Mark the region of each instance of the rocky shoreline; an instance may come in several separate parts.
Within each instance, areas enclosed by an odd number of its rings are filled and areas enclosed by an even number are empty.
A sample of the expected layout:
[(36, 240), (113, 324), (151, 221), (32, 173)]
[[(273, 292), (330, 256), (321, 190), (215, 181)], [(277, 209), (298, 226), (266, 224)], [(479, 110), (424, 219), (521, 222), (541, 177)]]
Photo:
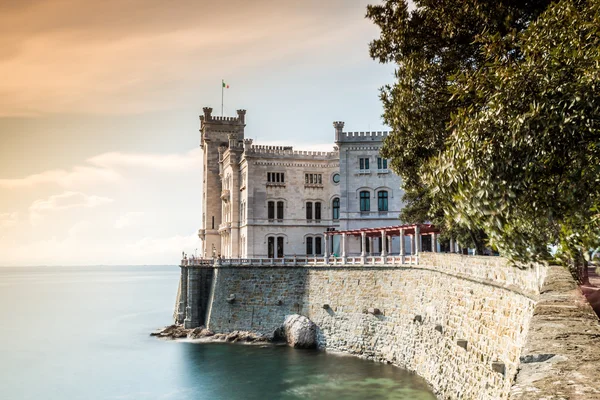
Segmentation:
[(316, 325), (306, 317), (296, 314), (287, 316), (281, 327), (270, 336), (248, 331), (235, 331), (228, 333), (216, 333), (203, 326), (186, 330), (183, 325), (177, 324), (170, 325), (151, 333), (150, 336), (156, 337), (169, 340), (192, 340), (206, 342), (219, 342), (234, 343), (257, 344), (286, 344), (291, 347), (308, 349), (317, 347), (316, 332)]
[(258, 344), (275, 344), (278, 342), (274, 338), (246, 331), (236, 331), (229, 333), (215, 333), (203, 326), (191, 329), (187, 329), (180, 325), (175, 324), (163, 328), (151, 333), (150, 336), (156, 337), (169, 340), (195, 340), (205, 342), (220, 342), (235, 343)]

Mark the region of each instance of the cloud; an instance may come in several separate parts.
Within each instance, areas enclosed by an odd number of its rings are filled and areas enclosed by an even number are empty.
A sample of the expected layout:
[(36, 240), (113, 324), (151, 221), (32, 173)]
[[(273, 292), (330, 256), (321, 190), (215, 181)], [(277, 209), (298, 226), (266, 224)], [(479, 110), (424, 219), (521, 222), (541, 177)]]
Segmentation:
[(57, 211), (78, 208), (95, 208), (99, 206), (113, 202), (115, 200), (105, 197), (89, 195), (79, 192), (66, 192), (61, 194), (51, 196), (46, 199), (35, 200), (29, 208), (30, 218), (32, 222), (40, 218), (45, 214)]
[(337, 50), (341, 43), (353, 44), (353, 37), (364, 37), (364, 28), (375, 29), (363, 18), (367, 1), (330, 0), (326, 2), (311, 0), (301, 2), (224, 0), (217, 2), (197, 0), (179, 0), (173, 4), (158, 0), (107, 0), (100, 2), (73, 0), (40, 0), (15, 2), (12, 7), (2, 8), (3, 0), (0, 5), (0, 75), (12, 77), (0, 83), (0, 115), (36, 115), (51, 112), (125, 113), (164, 109), (173, 106), (171, 99), (182, 98), (182, 91), (192, 88), (195, 92), (203, 79), (206, 88), (215, 77), (241, 74), (253, 66), (261, 70), (275, 62), (297, 63), (300, 54), (309, 48), (312, 61), (339, 57)]
[(18, 222), (19, 218), (19, 213), (17, 212), (11, 212), (9, 213), (0, 213), (0, 228), (6, 228), (16, 226)]
[(200, 161), (201, 149), (195, 149), (185, 154), (146, 154), (124, 153), (114, 152), (101, 154), (86, 160), (90, 163), (103, 168), (109, 169), (113, 169), (121, 167), (140, 167), (172, 171), (188, 170), (200, 167)]
[(75, 166), (70, 171), (59, 169), (45, 171), (27, 176), (23, 178), (0, 179), (0, 188), (5, 188), (9, 189), (29, 187), (44, 184), (55, 184), (64, 187), (71, 187), (82, 183), (99, 182), (97, 181), (114, 182), (120, 180), (121, 176), (115, 171), (103, 168), (97, 168), (86, 166)]
[(133, 257), (140, 258), (151, 256), (165, 256), (172, 262), (178, 259), (182, 251), (184, 251), (189, 254), (193, 254), (196, 248), (200, 249), (200, 241), (196, 233), (192, 233), (192, 234), (185, 236), (180, 235), (163, 238), (143, 238), (128, 246), (128, 251)]
[(129, 212), (120, 216), (115, 222), (114, 227), (117, 229), (123, 229), (131, 226), (141, 218), (145, 213), (143, 212)]
[(197, 148), (183, 154), (150, 154), (113, 152), (100, 154), (85, 161), (89, 165), (75, 166), (70, 170), (48, 170), (21, 178), (0, 179), (0, 188), (12, 189), (30, 187), (45, 184), (52, 184), (67, 188), (71, 188), (83, 184), (91, 184), (101, 182), (117, 182), (123, 180), (123, 170), (129, 168), (136, 167), (153, 169), (157, 170), (174, 171), (192, 170), (200, 167), (201, 157), (201, 149)]

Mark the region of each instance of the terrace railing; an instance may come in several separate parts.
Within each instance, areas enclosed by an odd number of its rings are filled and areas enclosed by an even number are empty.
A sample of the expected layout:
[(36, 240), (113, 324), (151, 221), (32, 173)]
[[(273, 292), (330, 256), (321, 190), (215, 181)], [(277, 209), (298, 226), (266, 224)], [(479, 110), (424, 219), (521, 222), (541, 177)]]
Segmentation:
[(213, 259), (189, 258), (185, 258), (181, 260), (181, 266), (238, 266), (240, 267), (251, 266), (343, 266), (353, 265), (355, 266), (367, 266), (371, 265), (375, 266), (396, 265), (418, 265), (418, 255), (391, 255), (389, 256), (368, 256), (364, 257), (360, 256), (340, 257), (306, 257), (302, 256), (298, 257), (268, 258), (217, 258)]

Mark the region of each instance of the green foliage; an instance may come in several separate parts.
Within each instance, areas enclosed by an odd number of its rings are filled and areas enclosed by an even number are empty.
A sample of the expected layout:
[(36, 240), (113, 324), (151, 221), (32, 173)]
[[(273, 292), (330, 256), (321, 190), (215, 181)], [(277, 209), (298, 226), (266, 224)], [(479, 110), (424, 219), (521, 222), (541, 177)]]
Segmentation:
[[(478, 69), (486, 63), (488, 58), (481, 49), (486, 45), (479, 39), (485, 35), (496, 35), (501, 38), (521, 31), (548, 6), (550, 0), (500, 0), (492, 2), (479, 0), (414, 0), (415, 8), (411, 11), (404, 0), (387, 0), (382, 4), (368, 6), (367, 15), (381, 30), (380, 38), (373, 41), (370, 46), (371, 57), (383, 63), (392, 62), (397, 65), (395, 82), (382, 88), (381, 97), (384, 108), (384, 120), (393, 130), (384, 143), (382, 154), (391, 159), (391, 168), (403, 178), (406, 207), (400, 217), (406, 222), (422, 222), (429, 221), (444, 227), (446, 234), (458, 238), (462, 244), (482, 248), (485, 235), (475, 224), (458, 224), (444, 217), (444, 202), (440, 202), (432, 193), (430, 181), (423, 180), (425, 170), (447, 146), (447, 140), (451, 132), (448, 128), (454, 114), (459, 110), (468, 107), (471, 101), (467, 96), (454, 96), (454, 77)], [(453, 201), (450, 196), (446, 201)]]
[(443, 148), (419, 168), (418, 175), (430, 189), (432, 196), (445, 213), (447, 221), (472, 229), (479, 228), (485, 230), (491, 244), (511, 259), (528, 261), (548, 258), (548, 244), (558, 245), (561, 254), (577, 264), (586, 263), (581, 258), (586, 250), (600, 246), (600, 0), (581, 1), (563, 0), (557, 2), (523, 30), (504, 35), (488, 31), (477, 38), (484, 62), (470, 70), (463, 70), (454, 76), (449, 86), (452, 102), (463, 103), (453, 113)]

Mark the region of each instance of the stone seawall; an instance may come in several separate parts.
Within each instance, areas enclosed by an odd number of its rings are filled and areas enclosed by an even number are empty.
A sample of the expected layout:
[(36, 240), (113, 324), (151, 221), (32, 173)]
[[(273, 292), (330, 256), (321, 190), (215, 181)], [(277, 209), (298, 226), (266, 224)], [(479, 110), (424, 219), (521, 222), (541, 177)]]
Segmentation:
[[(281, 325), (286, 315), (294, 313), (305, 315), (316, 323), (319, 329), (319, 347), (328, 351), (339, 351), (374, 360), (392, 363), (415, 372), (426, 379), (441, 398), (496, 399), (508, 398), (512, 381), (517, 371), (520, 351), (525, 341), (529, 321), (534, 310), (535, 296), (543, 270), (521, 270), (507, 266), (496, 258), (490, 266), (490, 258), (428, 254), (422, 256), (419, 266), (410, 266), (222, 267), (215, 268), (211, 305), (207, 318), (208, 327), (215, 332), (242, 330), (270, 334)], [(235, 302), (226, 301), (235, 294)]]
[(324, 350), (341, 352), (372, 360), (391, 363), (415, 372), (427, 380), (436, 394), (442, 399), (600, 399), (599, 385), (595, 372), (600, 359), (596, 345), (600, 344), (600, 329), (597, 318), (566, 271), (559, 267), (532, 266), (520, 269), (509, 265), (503, 258), (421, 253), (418, 265), (379, 266), (375, 265), (307, 266), (259, 265), (196, 267), (182, 268), (181, 295), (177, 310), (186, 309), (185, 322), (188, 327), (204, 324), (213, 332), (249, 331), (271, 336), (282, 324), (287, 314), (301, 314), (315, 322), (318, 328), (319, 347)]

